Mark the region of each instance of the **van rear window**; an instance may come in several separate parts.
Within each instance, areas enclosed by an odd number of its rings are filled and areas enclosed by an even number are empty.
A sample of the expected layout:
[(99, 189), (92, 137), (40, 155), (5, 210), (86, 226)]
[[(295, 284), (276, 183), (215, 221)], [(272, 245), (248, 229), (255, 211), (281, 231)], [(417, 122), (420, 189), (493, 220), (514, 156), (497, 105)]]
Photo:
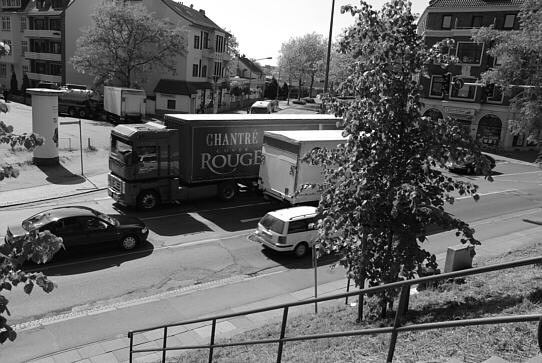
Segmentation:
[(284, 221), (281, 220), (269, 214), (266, 214), (260, 221), (259, 223), (264, 227), (267, 229), (279, 234), (282, 234), (284, 230)]

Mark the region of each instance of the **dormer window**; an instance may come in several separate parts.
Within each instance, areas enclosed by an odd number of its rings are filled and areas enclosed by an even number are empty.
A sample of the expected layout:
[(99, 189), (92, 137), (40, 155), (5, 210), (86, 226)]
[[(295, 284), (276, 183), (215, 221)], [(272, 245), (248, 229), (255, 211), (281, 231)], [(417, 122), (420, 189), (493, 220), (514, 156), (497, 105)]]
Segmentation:
[(442, 17), (442, 21), (441, 28), (444, 29), (451, 29), (451, 25), (452, 17), (451, 15), (445, 15)]
[(505, 17), (504, 25), (503, 28), (506, 29), (512, 29), (514, 25), (515, 19), (515, 15), (513, 14), (507, 14)]

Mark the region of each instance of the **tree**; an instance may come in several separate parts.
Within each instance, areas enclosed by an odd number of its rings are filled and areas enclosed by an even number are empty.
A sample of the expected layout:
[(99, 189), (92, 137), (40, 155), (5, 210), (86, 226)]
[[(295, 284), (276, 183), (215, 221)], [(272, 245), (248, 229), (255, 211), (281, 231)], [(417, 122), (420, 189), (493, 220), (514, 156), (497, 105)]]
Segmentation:
[(225, 68), (225, 74), (229, 77), (233, 76), (238, 75), (239, 72), (238, 67), (238, 63), (234, 61), (240, 56), (239, 45), (237, 38), (228, 30), (226, 30), (230, 35), (227, 42), (227, 52), (230, 59)]
[[(455, 194), (472, 196), (477, 201), (477, 186), (445, 175), (441, 171), (447, 161), (463, 159), (467, 155), (473, 155), (478, 166), (490, 181), (488, 163), (482, 159), (479, 145), (469, 137), (467, 130), (452, 120), (433, 120), (420, 114), (420, 86), (412, 77), (423, 71), (427, 63), (438, 56), (438, 46), (426, 51), (423, 39), (416, 34), (416, 27), (409, 3), (404, 0), (392, 0), (377, 12), (362, 0), (360, 7), (344, 6), (341, 10), (356, 16), (356, 25), (348, 30), (341, 42), (341, 51), (354, 55), (351, 75), (339, 86), (339, 91), (355, 95), (353, 102), (333, 104), (333, 111), (343, 118), (344, 134), (348, 138), (345, 143), (333, 150), (315, 149), (305, 158), (309, 163), (324, 166), (324, 179), (319, 207), (322, 217), (319, 221), (319, 243), (321, 251), (341, 253), (341, 262), (347, 267), (348, 275), (362, 288), (366, 281), (371, 286), (415, 277), (429, 267), (436, 268), (436, 257), (425, 250), (421, 244), (427, 240), (428, 228), (433, 225), (457, 230), (456, 234), (462, 243), (479, 244), (471, 227), (465, 222), (445, 212), (445, 203), (453, 203)], [(383, 315), (386, 311), (386, 304), (392, 296), (380, 296)]]
[(492, 27), (486, 28), (481, 28), (473, 38), (476, 42), (484, 42), (490, 45), (488, 52), (492, 57), (497, 58), (500, 64), (482, 74), (482, 82), (496, 85), (504, 90), (507, 95), (514, 96), (511, 100), (512, 105), (519, 115), (510, 126), (513, 134), (524, 133), (532, 139), (537, 139), (539, 150), (537, 162), (542, 167), (542, 2), (538, 0), (524, 0), (519, 13), (520, 29), (507, 31), (496, 30)]
[(269, 83), (265, 89), (265, 92), (264, 97), (270, 99), (274, 99), (277, 97), (278, 91), (278, 83), (275, 77), (273, 76), (270, 83)]
[(313, 32), (305, 35), (301, 38), (299, 44), (301, 48), (300, 52), (304, 57), (304, 65), (308, 76), (310, 80), (309, 93), (309, 97), (312, 97), (312, 93), (315, 77), (318, 75), (322, 76), (324, 74), (325, 66), (325, 62), (327, 51), (327, 40), (321, 35)]
[(15, 72), (12, 72), (10, 83), (10, 92), (14, 94), (16, 94), (18, 91), (18, 85), (17, 78)]
[(329, 79), (329, 88), (332, 95), (336, 85), (338, 85), (346, 80), (350, 74), (350, 70), (354, 63), (353, 57), (351, 54), (340, 51), (340, 47), (338, 42), (334, 42), (332, 45), (331, 58), (330, 56)]
[(26, 73), (23, 74), (23, 79), (22, 83), (21, 90), (24, 96), (25, 93), (26, 95), (26, 89), (29, 87), (30, 83), (29, 79)]
[[(8, 307), (9, 300), (4, 296), (4, 291), (11, 291), (13, 287), (22, 286), (25, 293), (30, 294), (36, 285), (46, 292), (51, 292), (55, 286), (45, 275), (40, 272), (27, 273), (19, 268), (25, 260), (30, 260), (36, 263), (45, 263), (62, 247), (62, 239), (53, 235), (48, 231), (31, 231), (24, 237), (9, 245), (5, 242), (0, 248), (0, 343), (16, 339), (17, 334), (8, 323), (6, 316), (10, 315)], [(18, 146), (31, 150), (43, 143), (43, 138), (35, 134), (28, 135), (24, 134), (18, 135), (13, 133), (13, 127), (0, 120), (0, 145), (5, 144), (14, 149)], [(19, 172), (17, 168), (5, 162), (0, 162), (0, 182), (6, 178), (19, 176)], [(9, 47), (0, 41), (0, 57), (9, 53)], [(0, 111), (6, 113), (8, 109), (5, 103), (0, 101)]]
[[(303, 79), (306, 73), (306, 69), (304, 63), (304, 57), (302, 53), (302, 48), (300, 45), (301, 37), (292, 38), (287, 42), (282, 44), (278, 61), (279, 67), (284, 70), (288, 75), (288, 84), (291, 85), (291, 78), (298, 80), (298, 100), (301, 96), (301, 92)], [(288, 102), (290, 98), (290, 91), (291, 87), (288, 88)]]
[(130, 2), (113, 1), (102, 3), (91, 16), (94, 26), (85, 29), (82, 36), (78, 39), (75, 54), (71, 60), (75, 69), (82, 73), (87, 73), (95, 77), (95, 86), (112, 83), (127, 87), (132, 87), (145, 82), (145, 74), (154, 68), (174, 72), (176, 65), (176, 57), (184, 52), (186, 48), (186, 40), (180, 28), (162, 19), (157, 20), (146, 9), (143, 5)]

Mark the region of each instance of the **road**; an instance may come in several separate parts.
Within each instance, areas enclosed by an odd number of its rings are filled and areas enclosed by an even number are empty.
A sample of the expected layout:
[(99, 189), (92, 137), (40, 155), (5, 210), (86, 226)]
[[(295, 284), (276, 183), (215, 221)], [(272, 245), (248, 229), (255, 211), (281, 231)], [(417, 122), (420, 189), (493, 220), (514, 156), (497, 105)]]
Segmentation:
[[(267, 201), (251, 193), (243, 194), (236, 203), (223, 204), (211, 199), (178, 205), (167, 206), (153, 212), (119, 211), (103, 191), (84, 196), (65, 198), (60, 204), (76, 204), (89, 206), (108, 213), (128, 213), (142, 218), (151, 230), (147, 243), (135, 252), (123, 253), (108, 250), (79, 253), (57, 259), (50, 264), (38, 267), (59, 286), (49, 295), (35, 289), (30, 299), (18, 289), (10, 293), (11, 323), (16, 324), (92, 309), (150, 296), (181, 288), (241, 275), (258, 274), (284, 269), (310, 268), (310, 259), (298, 260), (291, 256), (265, 250), (246, 239), (246, 235), (254, 228), (258, 219), (268, 211), (281, 207), (278, 203)], [(482, 198), (477, 202), (461, 196), (448, 211), (473, 224), (481, 240), (538, 226), (523, 220), (542, 221), (542, 192), (541, 171), (531, 166), (509, 163), (499, 163), (495, 169), (494, 182), (489, 183), (476, 176), (457, 176), (478, 183)], [(54, 204), (43, 203), (0, 210), (0, 231), (5, 231), (8, 224), (15, 223), (39, 211), (53, 206)], [(427, 248), (434, 253), (443, 253), (449, 245), (458, 243), (451, 233), (430, 236)], [(38, 268), (30, 264), (24, 267), (30, 270)], [(322, 262), (328, 264), (334, 261), (329, 258)]]

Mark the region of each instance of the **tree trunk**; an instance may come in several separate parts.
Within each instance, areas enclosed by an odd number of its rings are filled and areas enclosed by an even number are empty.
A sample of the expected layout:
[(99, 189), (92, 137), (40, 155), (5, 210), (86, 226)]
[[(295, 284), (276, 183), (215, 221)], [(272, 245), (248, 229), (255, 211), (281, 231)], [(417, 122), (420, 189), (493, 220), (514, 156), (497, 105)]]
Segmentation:
[(542, 130), (541, 128), (538, 132), (538, 153), (535, 162), (536, 164), (537, 162), (538, 166), (542, 168)]
[(311, 81), (309, 91), (309, 97), (312, 98), (312, 94), (314, 82), (314, 78), (315, 76), (313, 73), (311, 76)]
[(298, 100), (302, 99), (301, 98), (301, 96), (302, 88), (301, 90), (302, 84), (302, 79), (300, 76), (298, 83)]
[(288, 88), (287, 101), (287, 105), (291, 104), (290, 103), (290, 98), (291, 82), (291, 77), (289, 77)]

